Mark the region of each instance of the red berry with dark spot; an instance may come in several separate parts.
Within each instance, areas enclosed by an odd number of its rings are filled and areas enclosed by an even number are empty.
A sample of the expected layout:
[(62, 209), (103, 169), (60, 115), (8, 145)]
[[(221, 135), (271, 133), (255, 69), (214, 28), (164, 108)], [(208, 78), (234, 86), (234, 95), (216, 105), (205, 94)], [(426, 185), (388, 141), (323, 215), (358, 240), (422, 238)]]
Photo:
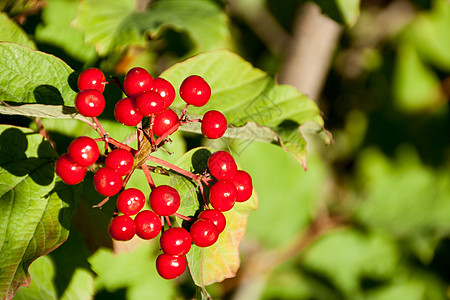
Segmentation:
[(189, 233), (186, 229), (179, 227), (171, 227), (163, 232), (160, 239), (160, 245), (163, 252), (167, 254), (174, 255), (186, 255), (189, 251), (191, 247), (191, 237)]
[(77, 93), (75, 100), (75, 106), (78, 112), (82, 115), (88, 117), (96, 117), (100, 115), (103, 111), (105, 107), (105, 101), (104, 97), (102, 93), (95, 89), (86, 89), (88, 90), (83, 90)]
[(217, 228), (219, 235), (225, 229), (226, 223), (226, 219), (224, 215), (221, 211), (214, 209), (208, 209), (203, 211), (198, 215), (198, 219), (208, 219), (212, 221)]
[(94, 175), (93, 179), (94, 187), (98, 193), (104, 196), (112, 196), (118, 193), (122, 186), (122, 177), (113, 170), (107, 167), (103, 167), (98, 170)]
[(175, 98), (176, 93), (174, 88), (172, 84), (164, 78), (158, 77), (154, 78), (151, 90), (160, 94), (164, 101), (164, 108), (166, 108), (170, 106), (173, 102)]
[(122, 215), (121, 216), (117, 216), (112, 219), (109, 225), (109, 232), (111, 237), (116, 240), (121, 241), (126, 241), (132, 239), (134, 236), (136, 231), (135, 224), (134, 220), (128, 216)]
[(177, 114), (172, 110), (170, 109), (166, 109), (163, 111), (154, 118), (154, 122), (152, 128), (155, 135), (160, 136), (161, 136), (170, 130), (171, 130), (170, 134), (171, 134), (176, 131), (177, 127), (173, 127), (178, 125), (179, 127), (179, 122)]
[(160, 113), (164, 110), (165, 106), (163, 98), (156, 92), (152, 91), (148, 91), (139, 95), (136, 100), (136, 107), (140, 113), (144, 116), (148, 117), (152, 115), (155, 115)]
[(161, 223), (160, 219), (158, 215), (152, 211), (148, 210), (143, 210), (137, 214), (134, 220), (136, 227), (136, 234), (141, 238), (147, 240), (155, 238), (161, 231)]
[(219, 180), (224, 179), (229, 179), (236, 173), (237, 169), (237, 165), (234, 159), (231, 154), (225, 151), (217, 151), (210, 156), (207, 163), (209, 169), (211, 174), (212, 175)]
[(98, 90), (102, 94), (105, 88), (105, 77), (102, 71), (96, 68), (89, 68), (80, 73), (77, 83), (79, 90), (83, 90), (92, 89)]
[(152, 190), (149, 197), (151, 207), (155, 213), (161, 216), (168, 216), (174, 214), (178, 209), (180, 205), (180, 196), (177, 190), (170, 186), (166, 185), (160, 185)]
[(125, 175), (132, 169), (134, 161), (134, 158), (132, 154), (128, 151), (127, 150), (118, 148), (119, 149), (115, 149), (109, 153), (105, 160), (105, 166), (117, 172), (120, 176), (124, 176)]
[(209, 101), (211, 94), (211, 89), (208, 83), (200, 76), (196, 75), (193, 75), (186, 78), (182, 83), (180, 87), (180, 97), (188, 104), (195, 106), (200, 107), (204, 105)]
[(233, 176), (230, 181), (235, 185), (238, 193), (236, 201), (238, 202), (242, 202), (246, 201), (252, 196), (253, 190), (252, 178), (251, 177), (247, 172), (242, 170), (238, 170)]
[(141, 190), (134, 188), (129, 188), (124, 190), (118, 195), (117, 202), (117, 208), (122, 214), (131, 216), (139, 213), (144, 206), (145, 202), (145, 196)]
[(148, 72), (148, 71), (140, 67), (135, 67), (128, 71), (125, 77), (123, 85), (125, 92), (128, 97), (136, 97), (142, 93), (146, 91), (150, 91), (152, 86), (153, 78)]
[(86, 167), (77, 164), (73, 162), (69, 155), (67, 153), (62, 155), (56, 160), (55, 167), (55, 171), (57, 175), (61, 178), (63, 182), (70, 185), (74, 185), (80, 183), (84, 178), (86, 174)]
[(135, 100), (127, 97), (122, 99), (117, 102), (115, 106), (114, 113), (116, 120), (121, 123), (128, 126), (135, 126), (141, 122), (143, 115), (137, 110)]
[(206, 137), (210, 139), (215, 139), (219, 138), (223, 136), (227, 129), (227, 121), (224, 115), (220, 111), (212, 110), (205, 113), (202, 120), (201, 124), (201, 128), (202, 134)]
[(190, 229), (191, 238), (193, 243), (200, 247), (207, 247), (213, 245), (217, 241), (219, 234), (217, 228), (211, 220), (207, 219), (199, 219), (193, 223)]
[(158, 256), (156, 260), (156, 269), (158, 273), (162, 278), (167, 279), (173, 279), (181, 275), (185, 270), (187, 265), (186, 258), (182, 256), (171, 255), (164, 253)]
[(96, 162), (99, 156), (99, 150), (96, 142), (92, 138), (85, 136), (81, 136), (72, 141), (68, 148), (68, 153), (71, 159), (77, 164), (83, 166), (87, 166), (91, 165)]
[(231, 181), (220, 180), (211, 187), (209, 195), (209, 200), (212, 207), (220, 211), (229, 211), (234, 205), (236, 201), (238, 192), (235, 186)]

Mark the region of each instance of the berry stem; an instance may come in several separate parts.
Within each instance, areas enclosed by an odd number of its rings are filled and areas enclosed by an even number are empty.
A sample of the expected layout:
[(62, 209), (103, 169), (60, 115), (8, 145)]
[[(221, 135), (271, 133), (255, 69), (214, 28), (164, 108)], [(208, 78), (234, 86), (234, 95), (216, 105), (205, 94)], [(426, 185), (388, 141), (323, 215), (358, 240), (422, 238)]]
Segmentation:
[(154, 182), (152, 177), (151, 176), (148, 166), (146, 164), (142, 164), (141, 167), (143, 171), (148, 182), (151, 189), (152, 191), (156, 186)]
[(174, 216), (187, 221), (190, 222), (194, 222), (195, 220), (195, 218), (188, 217), (177, 213), (172, 214), (174, 215)]
[[(124, 89), (119, 79), (120, 78), (114, 77), (111, 78), (113, 79), (112, 83), (115, 83), (124, 94), (126, 94)], [(108, 83), (112, 82), (110, 81), (108, 82), (106, 83)]]
[(110, 198), (110, 196), (107, 197), (102, 200), (102, 201), (97, 204), (92, 207), (94, 208), (102, 208), (102, 207)]
[(159, 148), (159, 144), (163, 141), (170, 135), (173, 133), (179, 128), (180, 124), (179, 122), (174, 125), (161, 136), (155, 141), (155, 145), (158, 145)]
[(165, 218), (170, 229), (172, 227), (169, 217), (170, 216), (165, 216)]
[(109, 135), (108, 134), (104, 129), (98, 120), (97, 117), (92, 117), (92, 118), (94, 121), (95, 125), (96, 125), (98, 130), (100, 130), (101, 135), (104, 139), (105, 143), (105, 152), (109, 151), (108, 150)]
[(166, 161), (156, 157), (150, 155), (147, 159), (148, 160), (156, 163), (166, 167), (191, 179), (197, 182), (198, 178), (198, 175), (195, 174), (181, 168)]
[(133, 148), (114, 139), (110, 137), (108, 137), (108, 143), (109, 143), (117, 147), (131, 152), (135, 150)]

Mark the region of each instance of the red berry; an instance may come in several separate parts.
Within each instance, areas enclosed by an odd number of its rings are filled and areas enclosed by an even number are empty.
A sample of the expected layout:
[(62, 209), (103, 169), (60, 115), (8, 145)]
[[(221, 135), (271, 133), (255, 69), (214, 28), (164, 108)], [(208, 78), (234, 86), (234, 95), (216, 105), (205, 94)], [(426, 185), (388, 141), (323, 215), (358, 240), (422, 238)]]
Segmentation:
[(217, 241), (219, 234), (217, 228), (211, 220), (207, 219), (199, 219), (194, 222), (190, 229), (191, 239), (194, 244), (200, 247), (207, 247), (213, 245)]
[(227, 121), (224, 115), (220, 111), (212, 110), (205, 113), (202, 120), (201, 124), (201, 128), (202, 134), (206, 137), (210, 139), (215, 139), (219, 138), (223, 136), (227, 129)]
[(104, 97), (102, 93), (95, 89), (86, 89), (88, 90), (83, 90), (77, 93), (75, 100), (75, 106), (78, 112), (82, 115), (88, 117), (96, 117), (100, 115), (103, 111), (105, 107), (105, 101)]
[(120, 176), (124, 176), (125, 175), (132, 169), (134, 161), (134, 158), (132, 154), (128, 151), (127, 150), (118, 148), (119, 149), (115, 149), (109, 153), (105, 160), (105, 166), (117, 172)]
[(154, 78), (151, 90), (160, 94), (164, 101), (164, 108), (166, 108), (170, 106), (173, 102), (174, 101), (176, 92), (172, 84), (168, 81), (163, 78), (159, 77), (155, 78)]
[(122, 215), (121, 216), (117, 216), (112, 219), (109, 225), (109, 232), (111, 237), (116, 240), (122, 241), (126, 241), (131, 239), (134, 237), (136, 230), (135, 223), (133, 219), (128, 216)]
[(96, 68), (90, 68), (85, 70), (79, 75), (77, 83), (79, 90), (93, 89), (98, 90), (102, 94), (105, 88), (105, 77), (102, 71)]
[(72, 141), (68, 148), (68, 153), (71, 159), (77, 164), (83, 166), (87, 166), (91, 165), (96, 162), (99, 156), (99, 150), (96, 142), (92, 138), (85, 136), (81, 136)]
[(156, 237), (160, 233), (161, 229), (161, 223), (160, 219), (158, 215), (152, 211), (148, 210), (143, 210), (137, 214), (134, 220), (136, 227), (136, 233), (140, 238), (148, 240)]
[(237, 170), (237, 166), (235, 161), (231, 154), (225, 151), (217, 151), (210, 156), (207, 163), (209, 169), (211, 174), (212, 175), (219, 180), (224, 179), (229, 179), (235, 174)]
[(152, 91), (148, 91), (139, 95), (136, 100), (136, 107), (140, 113), (144, 116), (148, 117), (162, 112), (163, 111), (165, 107), (163, 98), (156, 92)]
[(224, 215), (221, 211), (214, 209), (208, 209), (203, 211), (198, 215), (198, 219), (208, 219), (212, 221), (217, 228), (219, 235), (225, 229), (226, 223), (226, 219)]
[(86, 167), (75, 164), (70, 158), (67, 153), (62, 155), (56, 160), (55, 167), (55, 171), (57, 175), (61, 178), (63, 182), (70, 185), (74, 185), (80, 183), (84, 179), (86, 172)]
[[(179, 122), (177, 114), (172, 110), (168, 108), (163, 111), (155, 117), (154, 122), (152, 128), (155, 135), (160, 136), (161, 136), (172, 128), (177, 125), (179, 125)], [(178, 127), (175, 127), (171, 133), (175, 132)]]
[(236, 201), (238, 192), (234, 184), (229, 181), (220, 180), (211, 187), (209, 195), (209, 200), (211, 205), (216, 209), (220, 211), (227, 211), (231, 209), (234, 205)]
[(113, 170), (107, 167), (103, 167), (98, 170), (94, 175), (93, 179), (94, 187), (98, 193), (104, 196), (112, 196), (118, 193), (122, 186), (122, 177)]
[(251, 196), (253, 192), (252, 178), (251, 177), (248, 173), (242, 170), (238, 170), (233, 176), (230, 181), (235, 185), (238, 193), (236, 201), (239, 202), (243, 202), (249, 199)]
[(185, 270), (187, 265), (186, 258), (182, 256), (171, 255), (164, 253), (158, 256), (156, 260), (156, 268), (158, 273), (162, 278), (167, 279), (173, 279), (181, 275)]
[(144, 69), (139, 67), (135, 67), (128, 71), (125, 77), (123, 85), (126, 94), (130, 97), (136, 97), (140, 94), (146, 91), (150, 91), (151, 89), (153, 80), (151, 75)]
[(131, 216), (136, 214), (144, 207), (145, 201), (145, 196), (141, 190), (134, 188), (129, 188), (124, 190), (118, 195), (117, 202), (117, 209), (125, 215)]
[(180, 97), (188, 104), (199, 107), (205, 105), (209, 101), (211, 94), (211, 89), (208, 83), (201, 77), (197, 75), (193, 75), (186, 78), (182, 83), (180, 87)]
[(167, 185), (160, 185), (152, 190), (149, 197), (151, 207), (155, 213), (161, 216), (168, 216), (174, 214), (178, 209), (180, 205), (180, 197), (178, 191), (172, 187)]
[(115, 106), (114, 113), (116, 120), (121, 123), (128, 126), (135, 126), (141, 122), (143, 115), (138, 111), (136, 107), (135, 100), (127, 97), (122, 99), (117, 102)]
[(179, 227), (171, 227), (163, 232), (160, 239), (160, 245), (163, 252), (167, 254), (174, 255), (186, 255), (189, 251), (191, 247), (191, 237), (189, 233), (186, 229)]

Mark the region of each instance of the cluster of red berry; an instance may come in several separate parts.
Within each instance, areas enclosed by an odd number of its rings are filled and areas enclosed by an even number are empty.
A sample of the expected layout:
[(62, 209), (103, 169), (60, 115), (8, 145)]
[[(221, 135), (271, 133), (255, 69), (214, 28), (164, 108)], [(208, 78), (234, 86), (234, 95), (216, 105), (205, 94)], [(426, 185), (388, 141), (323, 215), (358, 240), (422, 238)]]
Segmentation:
[[(112, 82), (118, 85), (127, 96), (116, 103), (114, 113), (117, 121), (128, 126), (137, 126), (138, 150), (134, 149), (111, 138), (103, 128), (97, 118), (103, 111), (105, 107), (104, 91), (106, 82), (103, 72), (95, 67), (82, 72), (77, 80), (80, 91), (75, 98), (75, 106), (81, 115), (92, 118), (94, 122), (89, 124), (99, 133), (100, 138), (95, 139), (85, 136), (76, 138), (68, 147), (68, 152), (57, 159), (55, 167), (57, 175), (67, 184), (78, 184), (84, 179), (87, 168), (98, 161), (100, 154), (97, 142), (105, 142), (105, 155), (104, 166), (96, 170), (93, 179), (94, 186), (97, 192), (107, 198), (95, 206), (100, 206), (118, 193), (115, 212), (109, 226), (109, 233), (114, 240), (127, 241), (136, 235), (143, 239), (153, 239), (161, 233), (160, 245), (163, 252), (156, 260), (157, 271), (163, 278), (172, 279), (182, 274), (186, 268), (186, 255), (193, 244), (200, 247), (207, 247), (214, 244), (225, 227), (226, 219), (223, 212), (231, 210), (236, 202), (244, 202), (251, 197), (253, 189), (251, 176), (246, 172), (238, 169), (234, 158), (227, 151), (217, 151), (210, 156), (207, 162), (208, 169), (200, 174), (192, 173), (151, 155), (168, 141), (168, 136), (184, 124), (192, 122), (200, 122), (203, 135), (208, 138), (215, 139), (222, 137), (227, 129), (227, 120), (223, 114), (215, 110), (207, 111), (201, 119), (190, 120), (186, 113), (189, 105), (201, 107), (209, 101), (211, 94), (210, 86), (202, 77), (195, 75), (187, 77), (182, 83), (179, 89), (180, 96), (187, 104), (180, 117), (169, 106), (173, 103), (176, 92), (171, 83), (162, 78), (153, 78), (144, 68), (133, 68), (126, 75), (122, 86), (116, 77)], [(196, 218), (191, 218), (177, 213), (181, 202), (179, 193), (176, 189), (168, 185), (155, 186), (147, 161), (153, 161), (177, 174), (189, 178), (196, 183), (204, 199), (204, 206)], [(151, 189), (148, 202), (152, 210), (143, 209), (147, 199), (140, 189), (125, 187), (133, 171), (138, 168), (143, 170)], [(175, 216), (187, 221), (190, 225), (188, 229), (172, 226), (169, 216)], [(209, 196), (204, 191), (204, 186), (209, 187)], [(148, 125), (142, 126), (147, 119)], [(165, 229), (165, 222), (169, 227)]]

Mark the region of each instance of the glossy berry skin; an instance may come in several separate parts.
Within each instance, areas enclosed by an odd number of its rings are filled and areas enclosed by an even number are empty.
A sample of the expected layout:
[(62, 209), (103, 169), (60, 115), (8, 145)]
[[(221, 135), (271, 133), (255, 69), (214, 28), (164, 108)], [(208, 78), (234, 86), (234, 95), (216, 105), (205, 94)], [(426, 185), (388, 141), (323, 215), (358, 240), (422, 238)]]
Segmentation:
[(55, 171), (57, 175), (61, 178), (63, 182), (69, 185), (74, 185), (80, 183), (84, 178), (86, 174), (86, 167), (75, 164), (71, 159), (67, 153), (62, 155), (56, 160), (55, 167)]
[(165, 253), (162, 253), (157, 257), (156, 262), (156, 269), (158, 273), (162, 278), (167, 279), (173, 279), (181, 275), (185, 270), (187, 265), (186, 258), (183, 256), (170, 255)]
[(245, 171), (241, 170), (238, 170), (233, 176), (230, 181), (234, 184), (238, 192), (237, 198), (236, 201), (239, 202), (244, 202), (248, 200), (252, 195), (253, 191), (252, 179), (250, 175)]
[[(155, 116), (154, 121), (152, 128), (153, 129), (153, 133), (158, 136), (161, 136), (168, 131), (174, 126), (179, 125), (179, 122), (177, 114), (172, 110), (170, 109), (166, 109), (159, 114)], [(174, 132), (176, 131), (177, 127), (176, 128), (176, 129), (171, 132), (170, 133), (170, 134)]]
[(117, 172), (120, 176), (124, 176), (125, 175), (132, 169), (134, 161), (134, 158), (132, 154), (128, 151), (127, 150), (118, 148), (119, 149), (115, 149), (109, 153), (105, 160), (105, 166)]
[(134, 188), (129, 188), (124, 190), (118, 195), (117, 202), (117, 208), (122, 214), (130, 216), (134, 215), (140, 212), (143, 207), (144, 207), (145, 203), (145, 196), (141, 190)]
[(179, 227), (171, 227), (163, 232), (160, 239), (160, 245), (163, 252), (167, 254), (174, 255), (186, 255), (189, 251), (191, 247), (191, 237), (189, 233), (186, 229)]
[(217, 228), (211, 220), (207, 219), (199, 219), (193, 223), (190, 229), (191, 238), (193, 243), (200, 247), (207, 247), (213, 245), (217, 241), (219, 234)]
[(83, 166), (89, 166), (96, 162), (99, 156), (99, 150), (96, 142), (92, 138), (85, 136), (81, 136), (72, 141), (68, 148), (68, 153), (71, 159), (77, 164)]
[(135, 234), (136, 230), (135, 223), (133, 219), (128, 216), (122, 215), (118, 216), (117, 216), (112, 219), (109, 225), (109, 233), (112, 238), (119, 241), (127, 241), (133, 238)]
[(161, 231), (161, 223), (160, 219), (158, 215), (152, 211), (148, 210), (143, 210), (137, 214), (134, 220), (136, 227), (136, 235), (143, 239), (147, 240), (155, 238)]
[(154, 78), (151, 90), (158, 93), (163, 98), (164, 102), (164, 108), (168, 108), (173, 102), (175, 98), (176, 94), (175, 90), (173, 86), (170, 82), (163, 78), (159, 77), (155, 78)]
[(112, 196), (118, 193), (122, 186), (122, 177), (113, 170), (107, 167), (103, 167), (98, 170), (94, 175), (93, 179), (94, 187), (98, 193), (104, 196)]
[(115, 106), (114, 113), (116, 120), (121, 123), (128, 126), (135, 126), (141, 122), (143, 115), (137, 110), (135, 100), (127, 97), (118, 101)]
[(220, 180), (211, 187), (209, 195), (209, 201), (213, 208), (223, 212), (228, 211), (233, 207), (236, 201), (238, 192), (235, 186), (231, 181)]
[(197, 75), (193, 75), (186, 78), (182, 83), (180, 87), (180, 97), (188, 104), (195, 106), (200, 107), (204, 105), (209, 101), (211, 94), (211, 89), (208, 83), (201, 77)]
[(201, 124), (201, 128), (202, 134), (206, 137), (210, 139), (215, 139), (219, 138), (223, 136), (227, 129), (227, 121), (224, 115), (220, 111), (212, 110), (205, 113), (202, 120)]
[(102, 71), (96, 68), (89, 68), (80, 73), (77, 83), (79, 90), (93, 89), (98, 90), (102, 94), (105, 88), (105, 77)]
[(165, 107), (163, 98), (161, 97), (159, 93), (152, 91), (148, 91), (139, 95), (136, 100), (136, 107), (137, 109), (143, 116), (148, 117), (152, 115), (158, 114), (162, 112), (163, 111)]
[(136, 97), (142, 93), (146, 91), (150, 91), (152, 86), (153, 79), (151, 75), (144, 69), (140, 67), (135, 67), (128, 71), (125, 77), (123, 85), (125, 92), (128, 97)]
[(234, 159), (231, 154), (225, 151), (217, 151), (210, 156), (207, 163), (211, 175), (220, 180), (224, 180), (229, 179), (236, 173), (237, 169), (237, 165)]
[(95, 89), (86, 89), (88, 90), (83, 90), (77, 93), (75, 100), (75, 106), (78, 112), (82, 115), (88, 117), (96, 117), (100, 115), (103, 111), (105, 107), (105, 101), (104, 97), (102, 93)]
[(149, 197), (149, 201), (151, 207), (155, 213), (161, 216), (168, 216), (174, 214), (178, 209), (180, 205), (180, 197), (178, 191), (172, 187), (167, 185), (160, 185), (152, 190)]
[(226, 224), (226, 219), (224, 215), (221, 211), (214, 209), (208, 209), (203, 211), (199, 214), (197, 218), (200, 219), (208, 219), (212, 221), (216, 227), (218, 231), (219, 234), (222, 233), (225, 228)]

